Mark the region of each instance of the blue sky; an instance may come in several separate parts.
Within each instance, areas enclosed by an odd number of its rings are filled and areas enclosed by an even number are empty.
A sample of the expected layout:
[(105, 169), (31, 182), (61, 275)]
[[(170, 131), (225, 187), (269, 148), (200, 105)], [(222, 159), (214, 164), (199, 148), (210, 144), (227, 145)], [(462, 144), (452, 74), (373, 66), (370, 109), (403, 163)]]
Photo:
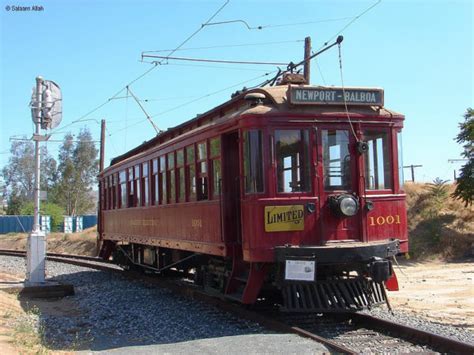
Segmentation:
[[(123, 98), (125, 91), (80, 122), (73, 123), (99, 105), (105, 102), (132, 80), (150, 68), (150, 64), (140, 62), (141, 51), (173, 49), (202, 25), (226, 1), (45, 1), (31, 2), (1, 0), (1, 67), (0, 168), (7, 163), (11, 137), (31, 136), (33, 128), (28, 104), (35, 77), (39, 75), (59, 83), (63, 92), (64, 117), (51, 139), (62, 139), (65, 132), (78, 133), (81, 128), (88, 127), (97, 141), (100, 136), (100, 119), (107, 119), (106, 166), (110, 159), (154, 136), (154, 130), (132, 98)], [(344, 30), (343, 55), (344, 81), (346, 86), (372, 86), (385, 88), (385, 106), (406, 115), (404, 134), (404, 164), (423, 164), (417, 171), (417, 180), (430, 181), (436, 177), (452, 180), (453, 170), (461, 165), (448, 163), (448, 159), (460, 158), (461, 147), (454, 141), (463, 113), (473, 104), (473, 6), (471, 1), (392, 1), (384, 0)], [(314, 49), (318, 49), (351, 20), (377, 1), (247, 1), (231, 0), (213, 21), (244, 20), (251, 26), (265, 26), (260, 30), (249, 30), (241, 23), (205, 27), (183, 47), (190, 50), (175, 52), (176, 56), (239, 60), (282, 62), (299, 61), (303, 56), (303, 38), (311, 35)], [(131, 86), (132, 91), (141, 99), (151, 100), (143, 103), (159, 128), (164, 129), (177, 125), (227, 100), (235, 90), (258, 84), (266, 79), (265, 74), (275, 70), (275, 66), (240, 66), (171, 62), (157, 68)], [(318, 57), (319, 70), (313, 64), (312, 85), (341, 85), (337, 52), (335, 48)], [(45, 10), (37, 12), (6, 11), (6, 6), (21, 6), (40, 5)], [(48, 150), (56, 157), (60, 143), (48, 142)], [(267, 43), (263, 45), (194, 49), (204, 47)], [(306, 22), (312, 23), (281, 26)]]

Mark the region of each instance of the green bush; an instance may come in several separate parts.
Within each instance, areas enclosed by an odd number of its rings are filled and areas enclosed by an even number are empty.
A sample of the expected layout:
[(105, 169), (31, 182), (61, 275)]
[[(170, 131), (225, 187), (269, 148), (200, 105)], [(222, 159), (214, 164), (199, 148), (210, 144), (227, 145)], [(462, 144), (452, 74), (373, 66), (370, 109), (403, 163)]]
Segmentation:
[[(58, 231), (59, 225), (63, 222), (64, 210), (62, 207), (53, 203), (42, 203), (40, 206), (40, 215), (47, 215), (51, 217), (51, 231), (53, 232)], [(33, 202), (28, 202), (20, 209), (20, 214), (25, 215), (34, 215), (34, 206)]]

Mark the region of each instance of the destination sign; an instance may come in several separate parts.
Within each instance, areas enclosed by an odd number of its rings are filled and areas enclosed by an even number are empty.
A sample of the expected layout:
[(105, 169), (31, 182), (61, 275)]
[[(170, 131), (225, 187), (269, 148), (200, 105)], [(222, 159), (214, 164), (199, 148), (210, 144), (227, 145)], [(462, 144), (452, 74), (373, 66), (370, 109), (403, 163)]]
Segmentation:
[(314, 105), (319, 104), (340, 105), (344, 105), (344, 93), (345, 95), (345, 100), (347, 105), (383, 106), (384, 97), (384, 93), (382, 89), (375, 89), (349, 88), (345, 89), (339, 88), (315, 87), (291, 87), (289, 98), (291, 104), (299, 104)]

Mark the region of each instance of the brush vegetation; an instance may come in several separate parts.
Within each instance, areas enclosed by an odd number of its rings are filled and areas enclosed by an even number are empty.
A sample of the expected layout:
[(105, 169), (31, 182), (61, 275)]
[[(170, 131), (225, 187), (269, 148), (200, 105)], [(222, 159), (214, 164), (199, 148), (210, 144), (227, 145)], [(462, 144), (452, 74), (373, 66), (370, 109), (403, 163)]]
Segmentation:
[(432, 183), (422, 184), (406, 183), (405, 188), (407, 196), (408, 224), (410, 243), (410, 256), (419, 259), (442, 257), (443, 259), (454, 260), (472, 256), (474, 245), (474, 208), (470, 205), (466, 206), (464, 201), (452, 197), (456, 186), (436, 178)]

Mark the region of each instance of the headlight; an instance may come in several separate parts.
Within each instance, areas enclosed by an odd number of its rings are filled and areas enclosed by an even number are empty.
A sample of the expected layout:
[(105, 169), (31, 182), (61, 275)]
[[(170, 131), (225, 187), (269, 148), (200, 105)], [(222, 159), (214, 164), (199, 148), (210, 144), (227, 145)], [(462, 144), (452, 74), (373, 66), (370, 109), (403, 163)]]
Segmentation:
[(331, 209), (337, 214), (341, 216), (345, 216), (349, 217), (357, 214), (359, 209), (359, 203), (357, 199), (353, 195), (345, 194), (335, 196), (331, 196), (329, 201)]

